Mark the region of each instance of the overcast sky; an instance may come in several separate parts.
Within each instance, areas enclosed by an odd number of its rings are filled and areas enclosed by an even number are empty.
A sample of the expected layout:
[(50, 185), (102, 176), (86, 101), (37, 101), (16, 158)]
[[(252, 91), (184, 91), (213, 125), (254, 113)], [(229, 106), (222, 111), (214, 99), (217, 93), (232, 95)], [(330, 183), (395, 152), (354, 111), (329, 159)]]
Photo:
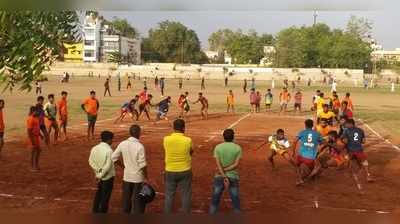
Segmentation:
[[(211, 33), (221, 28), (240, 29), (244, 30), (253, 29), (260, 33), (268, 33), (275, 34), (282, 29), (291, 26), (311, 25), (313, 21), (313, 9), (319, 9), (317, 22), (323, 22), (334, 28), (345, 28), (347, 22), (351, 15), (368, 18), (373, 24), (373, 37), (386, 49), (400, 48), (400, 5), (399, 1), (385, 0), (329, 0), (285, 0), (275, 1), (255, 0), (240, 1), (236, 0), (204, 0), (200, 1), (184, 0), (136, 0), (133, 6), (132, 1), (118, 0), (120, 4), (105, 8), (99, 12), (109, 19), (115, 16), (127, 19), (132, 25), (138, 29), (142, 36), (146, 36), (149, 29), (156, 26), (159, 22), (165, 20), (178, 21), (196, 31), (202, 43), (203, 49), (208, 47), (207, 39)], [(126, 1), (126, 5), (121, 4)]]

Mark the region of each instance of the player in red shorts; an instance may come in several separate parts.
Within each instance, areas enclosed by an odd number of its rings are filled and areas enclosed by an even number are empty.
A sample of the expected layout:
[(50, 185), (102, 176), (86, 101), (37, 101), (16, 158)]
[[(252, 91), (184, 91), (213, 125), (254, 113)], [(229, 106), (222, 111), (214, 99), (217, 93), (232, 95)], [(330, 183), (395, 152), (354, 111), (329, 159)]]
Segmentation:
[(136, 104), (139, 99), (139, 97), (137, 94), (134, 98), (128, 102), (124, 103), (121, 107), (120, 111), (120, 115), (114, 122), (114, 124), (118, 122), (122, 122), (126, 115), (129, 115), (133, 121), (135, 116), (137, 121), (138, 120), (139, 114), (135, 107)]
[[(297, 155), (296, 160), (298, 179), (296, 183), (297, 186), (304, 184), (305, 181), (311, 178), (317, 174), (316, 170), (318, 171), (320, 164), (316, 161), (319, 145), (324, 141), (321, 135), (313, 129), (314, 123), (310, 118), (305, 121), (305, 130), (301, 131), (298, 135), (293, 146), (293, 155)], [(300, 146), (296, 153), (297, 146), (300, 142)]]
[(151, 120), (149, 113), (150, 109), (150, 106), (155, 106), (153, 105), (152, 105), (151, 101), (153, 97), (151, 94), (148, 94), (147, 99), (143, 102), (140, 104), (139, 105), (139, 117), (138, 115), (139, 119), (143, 112), (145, 113), (147, 118), (149, 119), (147, 120)]
[(28, 147), (31, 151), (31, 163), (32, 171), (35, 172), (40, 170), (39, 165), (39, 159), (41, 150), (40, 143), (40, 136), (41, 138), (40, 129), (39, 112), (35, 106), (31, 106), (30, 109), (29, 115), (27, 119), (27, 125), (28, 143)]
[(202, 92), (201, 91), (198, 95), (198, 100), (192, 103), (195, 104), (199, 102), (200, 102), (202, 106), (201, 109), (201, 113), (202, 119), (206, 119), (207, 121), (208, 117), (208, 105), (209, 107), (208, 101), (206, 97), (204, 97)]
[(361, 191), (362, 189), (361, 185), (358, 179), (358, 175), (362, 167), (365, 172), (367, 181), (369, 182), (374, 181), (369, 171), (369, 165), (366, 154), (365, 155), (363, 144), (365, 144), (365, 135), (362, 129), (355, 126), (355, 121), (352, 119), (348, 119), (346, 122), (346, 129), (341, 137), (346, 146), (348, 154), (348, 158), (350, 159), (350, 164), (354, 179), (357, 183), (357, 186)]

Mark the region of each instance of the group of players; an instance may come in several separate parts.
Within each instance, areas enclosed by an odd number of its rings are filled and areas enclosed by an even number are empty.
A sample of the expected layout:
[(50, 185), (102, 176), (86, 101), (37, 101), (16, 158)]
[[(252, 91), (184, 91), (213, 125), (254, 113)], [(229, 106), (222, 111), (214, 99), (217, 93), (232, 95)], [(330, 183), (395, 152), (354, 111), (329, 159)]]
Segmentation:
[[(278, 129), (274, 135), (269, 136), (267, 140), (263, 145), (268, 143), (271, 150), (268, 160), (275, 169), (274, 156), (279, 155), (291, 164), (295, 168), (298, 178), (295, 185), (302, 185), (306, 182), (313, 179), (321, 174), (324, 169), (331, 167), (342, 169), (349, 166), (358, 189), (362, 192), (362, 186), (359, 177), (359, 171), (364, 170), (368, 182), (374, 181), (369, 171), (369, 166), (367, 157), (364, 151), (365, 137), (364, 131), (360, 128), (356, 126), (353, 116), (354, 107), (349, 93), (340, 101), (337, 93), (333, 92), (331, 97), (326, 97), (319, 89), (313, 99), (313, 105), (312, 110), (315, 111), (315, 119), (307, 119), (305, 122), (305, 129), (298, 133), (292, 145), (286, 136), (283, 129)], [(284, 88), (283, 92), (288, 91)]]

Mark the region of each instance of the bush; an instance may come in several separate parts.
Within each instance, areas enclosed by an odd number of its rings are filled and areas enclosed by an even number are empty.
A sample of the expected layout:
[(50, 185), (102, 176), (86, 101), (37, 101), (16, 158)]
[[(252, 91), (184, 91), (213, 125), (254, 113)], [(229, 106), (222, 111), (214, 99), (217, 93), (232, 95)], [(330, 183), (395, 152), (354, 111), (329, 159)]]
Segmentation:
[(293, 73), (298, 72), (299, 72), (299, 69), (297, 68), (293, 68), (292, 71)]

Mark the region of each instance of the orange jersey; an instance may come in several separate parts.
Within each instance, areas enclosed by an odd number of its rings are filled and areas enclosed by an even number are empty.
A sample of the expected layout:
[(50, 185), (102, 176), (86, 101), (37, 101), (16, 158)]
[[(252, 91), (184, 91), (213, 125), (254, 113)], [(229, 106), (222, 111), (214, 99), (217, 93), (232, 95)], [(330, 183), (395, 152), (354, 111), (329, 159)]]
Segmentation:
[(227, 97), (227, 104), (232, 105), (234, 104), (234, 96), (229, 94)]
[(280, 95), (280, 101), (283, 102), (281, 101), (285, 102), (289, 102), (290, 98), (290, 96), (291, 96), (289, 92), (281, 92)]
[(4, 123), (3, 112), (4, 111), (0, 110), (0, 132), (4, 132), (5, 127)]
[(40, 125), (39, 118), (37, 117), (32, 116), (34, 115), (30, 115), (27, 120), (27, 129), (30, 130), (31, 130), (32, 135), (36, 136), (40, 136)]
[(62, 117), (67, 116), (68, 114), (67, 105), (67, 101), (64, 99), (62, 99), (58, 101), (57, 106), (58, 112), (61, 118)]
[(343, 98), (342, 102), (346, 101), (348, 104), (348, 108), (352, 110), (354, 110), (354, 107), (351, 99), (346, 97), (344, 98)]
[(97, 115), (98, 109), (98, 105), (99, 107), (98, 101), (97, 99), (93, 99), (90, 97), (88, 98), (83, 102), (85, 109), (86, 112), (91, 115)]
[(317, 132), (320, 133), (321, 136), (324, 137), (328, 136), (328, 133), (333, 130), (328, 124), (326, 127), (322, 127), (321, 125), (318, 125), (316, 129)]

